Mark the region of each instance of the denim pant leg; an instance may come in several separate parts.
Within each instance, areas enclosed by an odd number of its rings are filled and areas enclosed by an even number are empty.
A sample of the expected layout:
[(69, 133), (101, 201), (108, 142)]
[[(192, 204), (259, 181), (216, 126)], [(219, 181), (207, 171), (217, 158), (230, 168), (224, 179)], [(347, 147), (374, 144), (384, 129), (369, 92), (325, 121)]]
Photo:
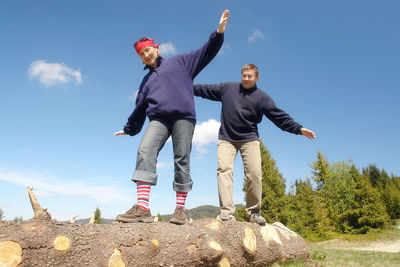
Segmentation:
[(192, 141), (193, 134), (195, 125), (195, 121), (186, 119), (174, 120), (171, 131), (173, 145), (174, 157), (174, 175), (173, 190), (176, 191), (187, 192), (191, 191), (193, 183), (190, 173), (190, 157)]
[(160, 120), (151, 120), (142, 138), (137, 154), (136, 168), (133, 174), (132, 180), (135, 182), (139, 181), (144, 182), (150, 183), (152, 185), (156, 185), (158, 176), (156, 173), (156, 169), (157, 157), (160, 151), (164, 145), (170, 134), (169, 133), (166, 123)]

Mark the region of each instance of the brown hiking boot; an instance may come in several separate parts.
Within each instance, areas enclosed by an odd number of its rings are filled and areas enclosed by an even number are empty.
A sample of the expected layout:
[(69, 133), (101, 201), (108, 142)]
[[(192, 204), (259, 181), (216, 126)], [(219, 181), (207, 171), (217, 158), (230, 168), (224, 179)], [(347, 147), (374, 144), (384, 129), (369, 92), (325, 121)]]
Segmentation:
[(116, 221), (126, 223), (142, 222), (146, 223), (150, 223), (154, 221), (153, 217), (151, 215), (150, 209), (146, 210), (142, 209), (139, 205), (135, 205), (124, 214), (121, 214), (116, 217)]
[(171, 223), (178, 224), (180, 225), (185, 224), (186, 220), (186, 216), (185, 209), (184, 207), (176, 207), (174, 213), (169, 221)]

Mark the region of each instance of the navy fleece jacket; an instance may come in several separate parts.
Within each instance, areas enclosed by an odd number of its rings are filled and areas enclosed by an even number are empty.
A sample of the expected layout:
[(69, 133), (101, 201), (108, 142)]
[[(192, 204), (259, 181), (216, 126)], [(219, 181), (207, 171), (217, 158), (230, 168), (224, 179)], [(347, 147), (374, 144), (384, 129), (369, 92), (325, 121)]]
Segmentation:
[(302, 126), (296, 122), (284, 111), (278, 108), (270, 96), (255, 86), (249, 89), (244, 89), (240, 83), (232, 82), (218, 84), (208, 85), (195, 84), (194, 89), (194, 95), (208, 99), (222, 102), (221, 121), (221, 126), (219, 130), (219, 139), (234, 142), (245, 142), (257, 140), (259, 139), (258, 129), (257, 124), (261, 122), (264, 115), (274, 123), (278, 127), (282, 130), (295, 134), (300, 134)]
[(145, 69), (149, 69), (149, 73), (144, 77), (139, 89), (136, 101), (136, 107), (128, 119), (128, 121), (124, 128), (125, 133), (131, 135), (135, 135), (141, 131), (147, 114), (150, 120), (157, 118), (172, 119), (196, 119), (193, 91), (193, 80), (204, 67), (216, 56), (222, 45), (224, 40), (224, 35), (216, 32), (211, 33), (208, 41), (200, 48), (187, 54), (178, 55), (167, 59), (160, 57), (157, 60), (157, 66), (154, 68), (146, 65)]

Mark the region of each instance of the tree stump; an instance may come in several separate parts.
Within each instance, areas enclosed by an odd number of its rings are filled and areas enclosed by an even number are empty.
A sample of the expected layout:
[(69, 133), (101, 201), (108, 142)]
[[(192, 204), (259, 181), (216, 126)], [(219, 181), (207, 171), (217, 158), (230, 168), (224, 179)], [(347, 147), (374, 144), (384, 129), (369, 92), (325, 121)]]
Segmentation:
[(231, 221), (223, 222), (213, 219), (201, 219), (182, 225), (176, 225), (165, 222), (118, 224), (86, 224), (62, 223), (52, 220), (32, 220), (21, 223), (9, 222), (0, 222), (0, 266), (110, 266), (114, 267), (131, 266), (202, 266), (206, 265), (229, 266), (263, 266), (278, 261), (285, 261), (289, 259), (306, 259), (309, 255), (309, 250), (303, 238), (299, 235), (279, 224), (261, 226), (251, 223)]

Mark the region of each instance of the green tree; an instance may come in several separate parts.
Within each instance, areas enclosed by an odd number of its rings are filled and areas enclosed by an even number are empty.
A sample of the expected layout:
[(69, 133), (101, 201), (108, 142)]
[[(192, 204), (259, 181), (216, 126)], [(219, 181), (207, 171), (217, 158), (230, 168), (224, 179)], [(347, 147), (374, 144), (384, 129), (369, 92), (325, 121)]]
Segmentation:
[(400, 218), (400, 191), (396, 186), (394, 181), (390, 181), (382, 191), (382, 198), (385, 204), (387, 212), (391, 219), (396, 219)]
[(3, 220), (4, 216), (4, 214), (1, 208), (0, 211), (0, 220)]
[(311, 183), (309, 179), (302, 181), (301, 179), (295, 181), (295, 184), (291, 186), (291, 189), (288, 195), (288, 200), (284, 210), (281, 215), (282, 221), (285, 224), (291, 229), (303, 236), (310, 237), (318, 236), (319, 237), (325, 236), (325, 232), (321, 225), (321, 218), (318, 213), (317, 204), (316, 192), (313, 191)]
[(353, 228), (360, 232), (366, 232), (370, 227), (375, 228), (382, 228), (385, 223), (389, 221), (385, 206), (377, 189), (372, 186), (369, 177), (364, 174), (362, 176), (353, 163), (349, 173), (355, 183), (354, 200), (349, 210), (347, 210), (341, 218), (342, 224), (342, 228), (350, 229)]
[(262, 165), (262, 194), (261, 213), (264, 218), (269, 222), (280, 221), (280, 214), (282, 211), (285, 204), (286, 199), (285, 190), (286, 189), (285, 180), (283, 176), (279, 171), (275, 161), (268, 150), (265, 146), (261, 140), (260, 145), (260, 149)]
[(351, 166), (347, 162), (341, 161), (343, 162), (332, 163), (327, 176), (324, 184), (322, 188), (323, 194), (327, 202), (327, 205), (329, 216), (337, 230), (342, 231), (347, 231), (342, 229), (340, 223), (341, 216), (351, 208), (354, 198), (355, 183), (353, 179), (350, 174), (350, 170)]
[(363, 174), (367, 175), (369, 178), (371, 185), (376, 188), (377, 187), (379, 187), (381, 189), (383, 189), (388, 181), (389, 179), (389, 177), (385, 171), (381, 172), (377, 167), (375, 164), (370, 164), (369, 166), (364, 169), (363, 170)]
[(367, 168), (363, 169), (363, 173), (370, 181), (373, 187), (377, 189), (383, 202), (384, 202), (387, 212), (391, 219), (395, 219), (400, 218), (400, 191), (399, 187), (400, 185), (396, 177), (390, 177), (385, 170), (379, 170), (375, 164), (370, 164)]
[(12, 220), (17, 223), (23, 222), (23, 217), (21, 216), (17, 216)]
[(391, 179), (395, 187), (400, 191), (400, 177), (397, 177), (392, 174)]
[(318, 151), (317, 154), (317, 160), (312, 162), (309, 166), (311, 167), (312, 178), (317, 185), (316, 194), (316, 207), (319, 220), (318, 223), (318, 229), (326, 232), (330, 231), (334, 231), (333, 223), (330, 214), (331, 214), (330, 201), (324, 190), (322, 190), (329, 175), (331, 171), (331, 165), (327, 159), (327, 158), (322, 152)]
[(390, 208), (390, 215), (392, 219), (400, 219), (400, 177), (395, 177), (392, 173), (391, 177), (391, 181), (392, 187), (394, 191), (393, 197), (394, 197), (392, 205)]
[(234, 215), (236, 220), (239, 221), (246, 222), (244, 221), (249, 221), (249, 217), (247, 213), (246, 208), (244, 206), (241, 206), (237, 207)]
[(312, 178), (317, 184), (317, 189), (320, 190), (324, 185), (326, 181), (329, 174), (330, 165), (326, 157), (322, 152), (318, 151), (317, 154), (317, 161), (311, 162), (313, 163), (309, 166), (312, 168)]
[(95, 214), (94, 219), (95, 219), (94, 223), (97, 224), (103, 224), (103, 221), (101, 217), (101, 212), (99, 208), (97, 207), (95, 211)]

